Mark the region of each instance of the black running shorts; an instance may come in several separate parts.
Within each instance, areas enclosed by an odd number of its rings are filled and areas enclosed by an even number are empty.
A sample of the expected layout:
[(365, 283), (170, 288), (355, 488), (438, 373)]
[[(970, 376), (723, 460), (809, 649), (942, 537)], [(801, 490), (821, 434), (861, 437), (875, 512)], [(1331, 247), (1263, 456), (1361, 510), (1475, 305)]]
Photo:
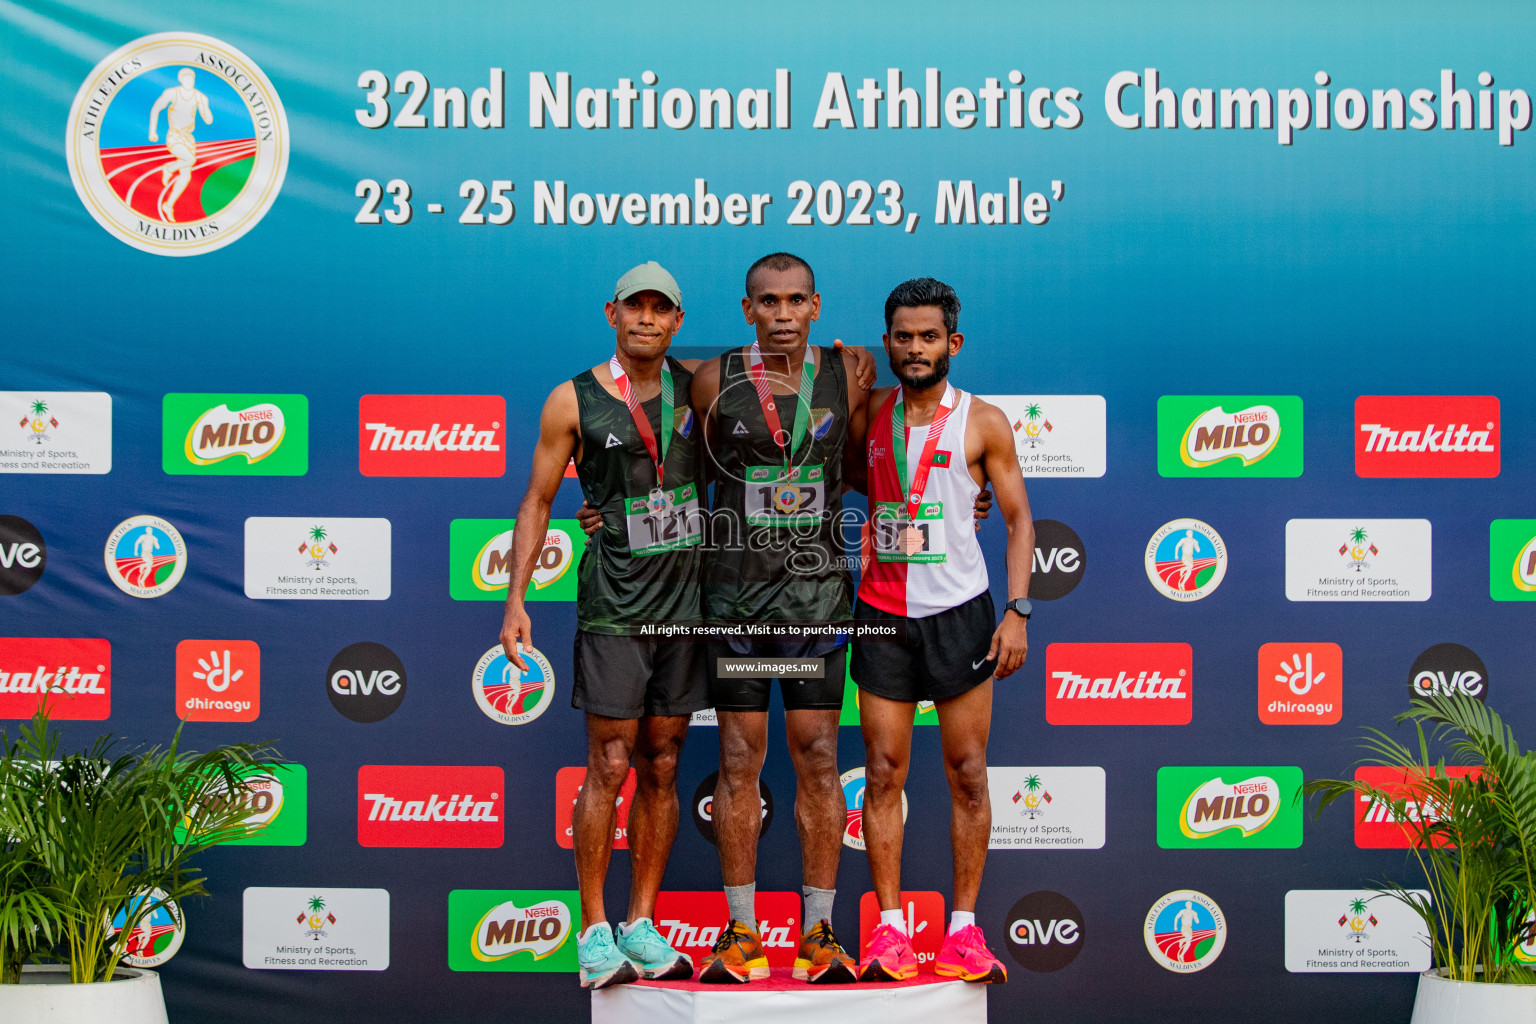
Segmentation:
[(860, 600), (855, 609), (855, 620), (879, 623), (905, 622), (906, 642), (853, 642), (851, 676), (860, 689), (897, 702), (943, 701), (963, 694), (993, 676), (997, 660), (988, 658), (992, 637), (998, 625), (990, 592), (986, 591), (965, 603), (930, 616), (912, 619), (879, 610)]

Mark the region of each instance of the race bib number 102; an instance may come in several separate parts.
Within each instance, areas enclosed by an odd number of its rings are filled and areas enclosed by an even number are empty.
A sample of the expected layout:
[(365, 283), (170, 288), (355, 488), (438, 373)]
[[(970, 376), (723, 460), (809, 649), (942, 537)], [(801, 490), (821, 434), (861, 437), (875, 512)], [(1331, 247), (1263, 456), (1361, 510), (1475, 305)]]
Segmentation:
[(826, 512), (826, 487), (823, 465), (807, 464), (786, 469), (780, 466), (748, 466), (746, 476), (745, 500), (747, 523), (757, 526), (797, 526), (821, 520)]

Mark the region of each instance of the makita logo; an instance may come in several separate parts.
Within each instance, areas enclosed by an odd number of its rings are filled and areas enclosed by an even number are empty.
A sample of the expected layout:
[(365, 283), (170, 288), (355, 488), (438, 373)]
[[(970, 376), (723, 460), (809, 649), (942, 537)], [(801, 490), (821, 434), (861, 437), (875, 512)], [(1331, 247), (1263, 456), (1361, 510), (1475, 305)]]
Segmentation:
[(463, 794), (462, 798), (456, 793), (445, 800), (434, 792), (424, 800), (399, 800), (382, 793), (365, 793), (361, 798), (370, 804), (368, 821), (486, 821), (495, 822), (501, 820), (495, 813), (495, 800), (476, 800), (474, 793)]
[(454, 422), (450, 428), (444, 428), (435, 421), (428, 428), (407, 430), (384, 423), (366, 423), (364, 429), (373, 433), (369, 451), (440, 451), (449, 452), (472, 451), (501, 451), (496, 430), (477, 430), (474, 423), (463, 425)]
[(1097, 644), (1058, 643), (1047, 645), (1047, 720), (1054, 725), (1104, 724), (1188, 724), (1192, 718), (1192, 653), (1189, 645), (1177, 643)]
[[(712, 891), (663, 891), (658, 893), (654, 913), (655, 926), (671, 946), (694, 957), (696, 962), (708, 955), (729, 918), (729, 909), (723, 892), (717, 889)], [(802, 931), (800, 924), (800, 894), (793, 892), (759, 890), (756, 895), (757, 928), (771, 967), (793, 967)]]
[(1094, 678), (1065, 671), (1049, 673), (1058, 683), (1056, 695), (1057, 700), (1092, 699), (1116, 700), (1121, 699), (1162, 699), (1185, 700), (1189, 695), (1185, 673), (1181, 671), (1177, 676), (1162, 677), (1157, 669), (1144, 670), (1133, 676), (1122, 669), (1115, 678), (1105, 677)]
[(363, 395), (359, 405), (359, 470), (367, 476), (501, 476), (505, 470), (505, 400), (500, 396)]
[(1500, 472), (1500, 400), (1490, 396), (1360, 396), (1356, 401), (1356, 473), (1363, 477), (1494, 477)]
[[(1471, 766), (1446, 766), (1443, 780), (1433, 768), (1426, 775), (1410, 774), (1401, 769), (1376, 766), (1368, 766), (1355, 769), (1355, 780), (1369, 783), (1391, 799), (1392, 803), (1376, 800), (1363, 794), (1357, 796), (1355, 803), (1355, 845), (1360, 848), (1385, 848), (1406, 849), (1420, 845), (1419, 839), (1425, 828), (1439, 819), (1443, 797), (1435, 790), (1449, 780), (1453, 789), (1456, 780), (1475, 773), (1481, 769)], [(1439, 835), (1434, 842), (1436, 847), (1448, 845)]]
[(104, 695), (109, 691), (101, 684), (107, 668), (106, 664), (97, 664), (94, 672), (83, 672), (79, 666), (60, 666), (51, 669), (47, 666), (39, 665), (28, 671), (6, 671), (0, 668), (0, 693), (37, 693), (98, 694)]
[(500, 847), (503, 841), (504, 773), (498, 766), (416, 766), (364, 765), (358, 771), (358, 839), (362, 846), (423, 847)]
[(110, 714), (111, 656), (110, 643), (104, 639), (68, 638), (0, 638), (0, 718), (29, 718), (46, 699), (53, 719), (101, 720)]
[(1452, 424), (1440, 427), (1433, 423), (1425, 424), (1422, 428), (1397, 430), (1375, 423), (1361, 424), (1359, 429), (1368, 435), (1365, 444), (1365, 452), (1496, 452), (1498, 447), (1489, 441), (1495, 426), (1494, 422), (1487, 422), (1481, 430), (1474, 430), (1467, 424)]

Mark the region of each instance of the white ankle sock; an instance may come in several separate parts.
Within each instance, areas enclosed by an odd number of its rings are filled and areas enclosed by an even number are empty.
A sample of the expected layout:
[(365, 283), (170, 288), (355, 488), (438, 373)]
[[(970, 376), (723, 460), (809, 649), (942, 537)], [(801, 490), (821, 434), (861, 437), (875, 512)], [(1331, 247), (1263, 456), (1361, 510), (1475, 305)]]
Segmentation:
[(606, 920), (589, 925), (579, 936), (579, 941), (587, 941), (596, 929), (609, 929), (611, 935), (611, 925)]
[(616, 933), (622, 936), (627, 936), (640, 922), (649, 922), (651, 919), (647, 917), (643, 917), (628, 922), (624, 922), (618, 925)]
[(880, 924), (889, 926), (906, 935), (906, 920), (902, 910), (894, 910), (882, 911), (880, 917)]
[(975, 912), (952, 911), (947, 933), (952, 935), (964, 928), (975, 924)]

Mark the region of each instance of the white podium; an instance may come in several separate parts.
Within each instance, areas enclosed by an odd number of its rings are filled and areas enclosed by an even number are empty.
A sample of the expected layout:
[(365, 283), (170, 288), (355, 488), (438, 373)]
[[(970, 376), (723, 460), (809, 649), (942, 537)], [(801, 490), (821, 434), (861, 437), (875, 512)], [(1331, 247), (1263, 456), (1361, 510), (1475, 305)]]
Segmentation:
[(856, 1024), (867, 1020), (885, 1024), (983, 1024), (987, 1019), (987, 985), (944, 979), (924, 971), (908, 982), (840, 985), (812, 985), (792, 979), (789, 968), (775, 968), (770, 979), (742, 985), (705, 985), (693, 980), (682, 982), (641, 982), (611, 987), (592, 993), (592, 1024)]

